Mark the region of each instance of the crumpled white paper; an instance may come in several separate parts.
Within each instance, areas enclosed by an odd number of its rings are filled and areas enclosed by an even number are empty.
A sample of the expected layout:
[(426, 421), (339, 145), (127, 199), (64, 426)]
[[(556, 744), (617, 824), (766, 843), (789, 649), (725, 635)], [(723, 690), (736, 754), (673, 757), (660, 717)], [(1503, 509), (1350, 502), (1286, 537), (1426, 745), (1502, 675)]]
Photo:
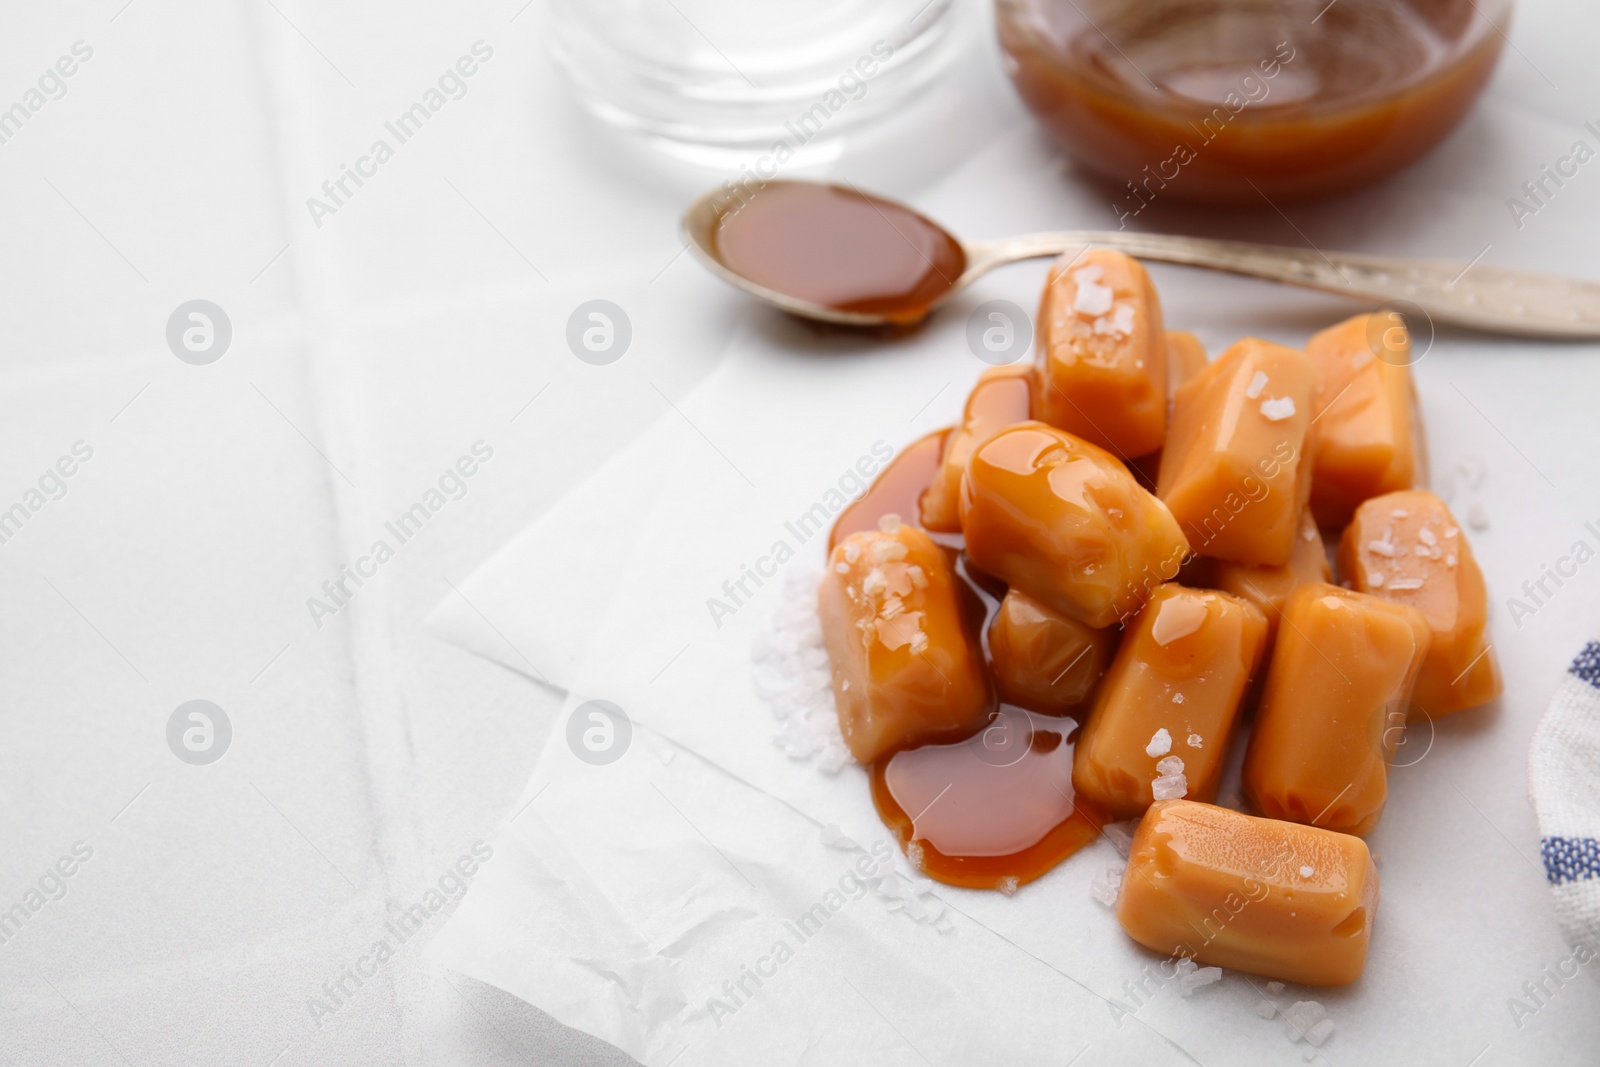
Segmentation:
[[(996, 295), (1030, 308), (1045, 269), (1042, 262), (994, 276), (918, 335), (895, 343), (822, 333), (777, 317), (764, 318), (650, 436), (648, 463), (620, 459), (584, 490), (586, 497), (629, 502), (592, 526), (580, 509), (557, 512), (473, 578), (474, 600), (511, 646), (575, 647), (568, 614), (500, 607), (541, 598), (540, 576), (574, 530), (585, 539), (592, 598), (611, 597), (570, 677), (568, 706), (495, 847), (507, 859), (477, 883), (436, 946), (450, 965), (496, 984), (648, 1062), (1072, 1062), (1293, 1062), (1305, 1048), (1256, 1011), (1261, 1001), (1320, 1000), (1338, 1031), (1313, 1057), (1329, 1064), (1389, 1060), (1398, 1049), (1424, 1047), (1441, 1062), (1468, 1062), (1491, 1046), (1507, 1056), (1595, 1046), (1600, 1026), (1589, 985), (1560, 987), (1539, 1005), (1550, 1024), (1543, 1036), (1507, 1007), (1567, 952), (1551, 922), (1523, 788), (1525, 744), (1569, 642), (1549, 638), (1585, 632), (1598, 579), (1583, 573), (1519, 630), (1497, 609), (1494, 635), (1509, 687), (1500, 705), (1417, 727), (1393, 773), (1387, 817), (1372, 837), (1384, 889), (1366, 976), (1353, 987), (1272, 995), (1261, 981), (1237, 973), (1182, 998), (1171, 965), (1131, 943), (1089, 888), (1116, 853), (1103, 840), (1013, 896), (933, 887), (948, 922), (920, 920), (877, 886), (840, 888), (855, 856), (822, 843), (832, 824), (866, 850), (886, 840), (858, 766), (830, 776), (773, 746), (774, 719), (752, 687), (750, 649), (777, 607), (781, 568), (715, 619), (707, 601), (784, 554), (784, 566), (817, 566), (825, 533), (803, 538), (795, 522), (882, 440), (896, 449), (953, 417), (981, 366), (964, 343), (965, 311)], [(1581, 491), (1600, 433), (1584, 409), (1600, 384), (1596, 350), (1442, 336), (1417, 368), (1436, 471), (1480, 460), (1486, 477), (1455, 489), (1455, 507), (1481, 506), (1492, 525), (1471, 535), (1498, 602), (1579, 534), (1600, 503)], [(1355, 309), (1326, 297), (1194, 272), (1156, 270), (1169, 327), (1195, 329), (1214, 351), (1246, 332), (1293, 344)], [(1038, 228), (1055, 188), (1026, 141), (972, 167), (930, 209), (975, 205), (975, 231)], [(633, 721), (632, 745), (616, 763), (589, 765), (568, 742), (569, 718), (591, 699), (614, 701)], [(441, 612), (436, 627), (515, 666), (470, 619)], [(1338, 243), (1356, 249), (1378, 245), (1386, 230), (1374, 206)], [(804, 942), (787, 925), (820, 903), (828, 915)], [(1462, 240), (1424, 225), (1442, 255)], [(1481, 211), (1486, 195), (1469, 212), (1439, 219), (1462, 228)], [(1007, 195), (977, 201), (970, 191), (1000, 184)]]

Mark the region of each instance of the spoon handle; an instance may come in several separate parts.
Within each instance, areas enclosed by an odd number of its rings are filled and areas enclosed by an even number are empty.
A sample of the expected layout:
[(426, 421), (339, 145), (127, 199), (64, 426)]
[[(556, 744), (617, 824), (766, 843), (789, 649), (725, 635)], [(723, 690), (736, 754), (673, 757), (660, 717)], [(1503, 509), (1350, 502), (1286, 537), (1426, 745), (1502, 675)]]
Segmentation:
[(1565, 339), (1600, 339), (1600, 283), (1478, 263), (1457, 263), (1301, 249), (1251, 243), (1117, 231), (1063, 231), (972, 244), (968, 249), (971, 276), (1006, 262), (1072, 252), (1089, 245), (1113, 248), (1138, 258), (1216, 269), (1383, 303), (1413, 304), (1436, 322), (1458, 324), (1504, 334)]

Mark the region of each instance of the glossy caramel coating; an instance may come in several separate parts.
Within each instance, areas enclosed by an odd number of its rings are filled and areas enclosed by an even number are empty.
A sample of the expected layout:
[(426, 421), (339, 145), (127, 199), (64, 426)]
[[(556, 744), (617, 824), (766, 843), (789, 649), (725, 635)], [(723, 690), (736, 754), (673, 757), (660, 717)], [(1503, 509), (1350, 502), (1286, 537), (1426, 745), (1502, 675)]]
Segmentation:
[(1029, 420), (1031, 416), (1037, 371), (1033, 365), (1024, 363), (988, 368), (981, 374), (966, 402), (962, 422), (950, 432), (945, 443), (941, 468), (922, 496), (920, 507), (922, 525), (927, 529), (943, 532), (960, 531), (959, 503), (961, 479), (973, 450), (986, 439), (1005, 427)]
[(991, 702), (980, 653), (965, 624), (953, 570), (946, 553), (921, 530), (889, 518), (882, 529), (849, 534), (832, 550), (819, 592), (819, 612), (841, 730), (848, 749), (859, 762), (868, 763), (895, 748), (971, 730), (978, 725)]
[[(863, 493), (845, 506), (839, 513), (830, 532), (828, 546), (830, 552), (846, 537), (855, 532), (878, 530), (881, 519), (890, 514), (911, 522), (918, 513), (920, 499), (941, 468), (943, 450), (951, 430), (947, 428), (929, 433), (901, 449), (877, 475)], [(815, 507), (797, 520), (797, 537), (811, 533), (816, 513), (826, 508)], [(912, 525), (925, 525), (914, 521)]]
[(1095, 628), (1052, 609), (1014, 588), (1006, 593), (988, 630), (989, 651), (995, 683), (1001, 700), (1046, 715), (1069, 715), (1083, 707), (1094, 695), (1095, 689), (1111, 660), (1118, 639), (1116, 628)]
[(1109, 625), (1136, 612), (1159, 584), (1175, 575), (1189, 547), (1167, 507), (1139, 486), (1125, 466), (1106, 451), (1056, 428), (1031, 421), (1002, 431), (975, 449), (962, 482), (961, 517), (969, 558), (980, 568), (1056, 610), (1097, 628)]
[(1159, 299), (1143, 266), (1127, 255), (1105, 249), (1092, 249), (1080, 254), (1064, 254), (1052, 265), (1041, 302), (1037, 345), (1041, 372), (1039, 418), (1126, 458), (1159, 450), (1167, 428), (1167, 350)]
[(1317, 367), (1318, 381), (1316, 405), (1318, 440), (1310, 503), (1319, 524), (1332, 527), (1344, 526), (1362, 500), (1414, 486), (1418, 464), (1409, 332), (1396, 313), (1385, 312), (1352, 317), (1311, 337), (1305, 351)]
[(1502, 694), (1503, 680), (1487, 634), (1487, 596), (1485, 582), (1465, 536), (1444, 502), (1429, 491), (1415, 490), (1387, 494), (1362, 503), (1340, 541), (1340, 571), (1355, 589), (1419, 609), (1431, 632), (1431, 644), (1412, 697), (1413, 707), (1435, 717), (1487, 703)]
[(1251, 337), (1238, 342), (1176, 392), (1171, 429), (1162, 453), (1157, 492), (1179, 522), (1195, 551), (1201, 555), (1253, 565), (1278, 566), (1289, 562), (1310, 488), (1316, 436), (1312, 424), (1316, 379), (1314, 364), (1300, 351)]
[(1430, 635), (1426, 621), (1417, 609), (1324, 583), (1303, 586), (1288, 598), (1245, 761), (1242, 784), (1253, 808), (1265, 815), (1363, 836), (1377, 824), (1387, 796), (1387, 766), (1400, 740), (1414, 684), (1428, 650)]
[[(1208, 801), (1215, 797), (1244, 694), (1265, 646), (1267, 621), (1255, 606), (1228, 594), (1167, 584), (1157, 591), (1129, 629), (1102, 684), (1077, 746), (1073, 776), (1077, 791), (1120, 819), (1139, 816), (1152, 802), (1152, 783), (1171, 772), (1184, 780), (1189, 798)], [(1164, 729), (1165, 742), (1151, 744)]]
[(1155, 802), (1144, 817), (1134, 838), (1116, 912), (1128, 936), (1158, 953), (1192, 958), (1200, 963), (1311, 986), (1339, 986), (1355, 981), (1363, 971), (1378, 899), (1378, 875), (1365, 843), (1356, 837), (1319, 828), (1255, 817), (1186, 799)]

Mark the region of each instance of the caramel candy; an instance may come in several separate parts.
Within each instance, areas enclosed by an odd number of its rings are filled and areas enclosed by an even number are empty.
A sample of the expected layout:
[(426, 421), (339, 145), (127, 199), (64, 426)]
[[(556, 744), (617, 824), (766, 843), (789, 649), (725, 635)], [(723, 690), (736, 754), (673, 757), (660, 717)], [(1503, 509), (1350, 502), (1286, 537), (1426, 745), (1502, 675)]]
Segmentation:
[(1162, 447), (1167, 421), (1167, 349), (1159, 300), (1146, 272), (1137, 261), (1119, 252), (1094, 248), (1078, 256), (1064, 255), (1052, 264), (1040, 307), (1038, 349), (1042, 374), (1039, 413), (1042, 420), (1125, 457), (1144, 455)]
[(1104, 680), (1077, 746), (1073, 775), (1075, 789), (1118, 818), (1136, 817), (1156, 798), (1188, 797), (1208, 801), (1214, 798), (1237, 718), (1240, 702), (1265, 645), (1267, 622), (1257, 607), (1228, 594), (1167, 584), (1158, 589), (1129, 629)]
[(1316, 402), (1318, 441), (1310, 502), (1319, 524), (1343, 527), (1357, 505), (1368, 498), (1414, 486), (1418, 465), (1409, 333), (1394, 313), (1355, 316), (1312, 337), (1305, 350), (1316, 366), (1319, 380)]
[(1313, 363), (1299, 351), (1249, 337), (1236, 343), (1175, 394), (1171, 431), (1162, 454), (1157, 492), (1182, 526), (1197, 554), (1254, 565), (1279, 566), (1290, 562), (1300, 516), (1309, 495), (1315, 435), (1311, 423), (1316, 377)]
[(951, 431), (945, 442), (941, 469), (922, 496), (919, 515), (925, 528), (943, 532), (960, 531), (959, 502), (961, 478), (973, 450), (995, 432), (1030, 418), (1037, 372), (1032, 364), (1015, 364), (985, 369), (969, 395), (961, 424)]
[(1210, 562), (1205, 584), (1209, 587), (1225, 591), (1252, 603), (1263, 612), (1267, 620), (1269, 646), (1276, 638), (1278, 622), (1287, 599), (1300, 585), (1331, 582), (1331, 568), (1320, 532), (1309, 511), (1303, 512), (1290, 561), (1284, 565), (1275, 567), (1255, 566), (1218, 560)]
[(1355, 589), (1419, 609), (1432, 633), (1431, 644), (1413, 693), (1412, 706), (1434, 717), (1487, 703), (1502, 694), (1503, 684), (1495, 656), (1487, 642), (1487, 602), (1485, 582), (1464, 535), (1444, 502), (1430, 492), (1418, 490), (1390, 493), (1361, 504), (1340, 545), (1340, 570)]
[(1191, 958), (1197, 962), (1307, 985), (1336, 986), (1356, 981), (1363, 970), (1378, 898), (1378, 876), (1365, 843), (1356, 836), (1253, 816), (1185, 799), (1156, 802), (1143, 818), (1132, 844), (1116, 912), (1125, 931), (1139, 943), (1160, 953)]
[(1175, 393), (1178, 388), (1197, 377), (1209, 363), (1209, 358), (1200, 340), (1193, 333), (1168, 330), (1165, 335), (1168, 359), (1168, 393)]
[(944, 735), (973, 729), (981, 723), (990, 701), (980, 653), (965, 627), (952, 568), (944, 551), (920, 530), (887, 516), (880, 530), (851, 533), (832, 550), (819, 593), (819, 610), (841, 731), (854, 758), (865, 764), (894, 749)]
[(1431, 640), (1426, 621), (1417, 609), (1319, 582), (1301, 587), (1287, 601), (1243, 769), (1243, 788), (1254, 809), (1266, 815), (1364, 836), (1377, 824), (1386, 798), (1387, 767), (1402, 734), (1411, 693)]
[(1164, 504), (1140, 487), (1125, 467), (1106, 451), (1053, 427), (1031, 421), (1002, 431), (975, 449), (964, 477), (960, 510), (968, 555), (975, 565), (1052, 608), (1094, 627), (1105, 627), (1138, 610), (1161, 582), (1173, 576), (1189, 550), (1181, 531)]
[(1007, 592), (989, 628), (989, 649), (995, 682), (1001, 700), (1041, 714), (1068, 715), (1089, 701), (1111, 658), (1118, 637), (1114, 628), (1094, 628), (1048, 607), (1016, 589)]

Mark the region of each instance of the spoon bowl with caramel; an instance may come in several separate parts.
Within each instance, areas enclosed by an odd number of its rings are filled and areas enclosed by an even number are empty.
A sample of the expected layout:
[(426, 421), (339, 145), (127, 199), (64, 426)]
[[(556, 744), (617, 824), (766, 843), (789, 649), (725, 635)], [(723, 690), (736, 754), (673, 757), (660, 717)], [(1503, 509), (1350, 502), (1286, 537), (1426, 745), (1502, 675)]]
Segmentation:
[(1478, 263), (1472, 264), (1291, 248), (1269, 245), (1125, 231), (1056, 231), (981, 241), (963, 241), (912, 208), (844, 184), (777, 180), (711, 190), (688, 207), (681, 223), (687, 244), (714, 274), (757, 298), (799, 317), (856, 327), (915, 326), (983, 273), (1011, 262), (1107, 247), (1141, 259), (1220, 270), (1344, 295), (1370, 305), (1405, 302), (1435, 321), (1508, 335), (1565, 339), (1600, 339), (1600, 283)]

